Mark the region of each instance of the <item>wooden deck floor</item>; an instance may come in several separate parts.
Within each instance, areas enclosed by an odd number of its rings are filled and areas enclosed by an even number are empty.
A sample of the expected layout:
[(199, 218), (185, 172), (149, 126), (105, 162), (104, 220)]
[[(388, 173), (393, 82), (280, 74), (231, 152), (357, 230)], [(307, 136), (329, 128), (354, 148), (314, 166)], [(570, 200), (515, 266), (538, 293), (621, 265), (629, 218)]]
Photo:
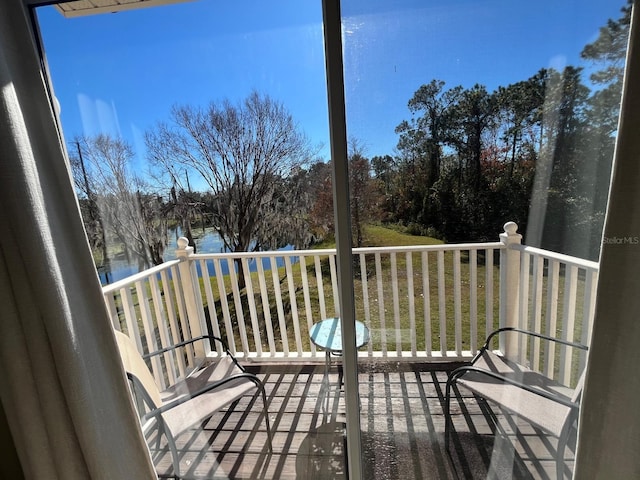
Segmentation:
[[(390, 371), (390, 365), (364, 366), (359, 376), (360, 383), (364, 478), (391, 480), (515, 478), (555, 479), (555, 438), (546, 436), (523, 421), (516, 420), (464, 391), (458, 392), (459, 399), (451, 402), (455, 428), (450, 456), (444, 449), (444, 393), (447, 374), (440, 365), (411, 365)], [(265, 383), (273, 435), (273, 453), (268, 452), (266, 431), (259, 397), (245, 397), (226, 411), (216, 413), (201, 428), (187, 432), (178, 438), (182, 473), (190, 478), (228, 479), (347, 479), (348, 475), (345, 457), (346, 440), (344, 434), (345, 409), (343, 395), (336, 387), (340, 382), (338, 371), (330, 374), (331, 387), (327, 393), (323, 387), (323, 366), (268, 366), (258, 373)], [(152, 449), (160, 477), (171, 476), (171, 459), (165, 444), (161, 440), (159, 449)], [(567, 448), (566, 477), (570, 479), (573, 451)]]

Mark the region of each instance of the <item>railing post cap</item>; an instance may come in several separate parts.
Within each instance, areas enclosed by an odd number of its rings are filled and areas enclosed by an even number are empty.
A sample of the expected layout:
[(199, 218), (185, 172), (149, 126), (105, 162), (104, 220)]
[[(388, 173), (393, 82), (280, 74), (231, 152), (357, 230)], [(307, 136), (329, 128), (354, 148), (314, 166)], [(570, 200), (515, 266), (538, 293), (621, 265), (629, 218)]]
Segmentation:
[(522, 235), (517, 233), (518, 225), (514, 222), (508, 222), (503, 226), (504, 232), (499, 235), (501, 242), (506, 245), (515, 244), (520, 244), (522, 239)]
[(177, 256), (182, 257), (187, 256), (193, 253), (193, 247), (189, 246), (189, 240), (185, 237), (179, 237), (177, 241), (178, 248), (176, 252)]
[(518, 227), (518, 226), (515, 222), (511, 221), (506, 223), (505, 223), (503, 227), (505, 233), (509, 235), (513, 235), (517, 233)]

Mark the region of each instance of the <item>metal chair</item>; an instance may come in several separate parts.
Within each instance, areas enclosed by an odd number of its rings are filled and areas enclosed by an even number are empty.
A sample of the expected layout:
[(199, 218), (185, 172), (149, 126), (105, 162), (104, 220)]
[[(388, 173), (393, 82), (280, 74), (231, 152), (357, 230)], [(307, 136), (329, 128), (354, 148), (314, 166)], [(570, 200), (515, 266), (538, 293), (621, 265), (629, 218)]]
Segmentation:
[[(133, 342), (123, 333), (116, 331), (116, 338), (125, 370), (128, 377), (143, 425), (151, 423), (158, 429), (158, 443), (162, 435), (166, 436), (168, 445), (171, 452), (175, 478), (181, 478), (179, 457), (175, 439), (182, 433), (196, 425), (200, 424), (214, 413), (248, 393), (255, 387), (261, 393), (264, 407), (264, 415), (268, 437), (268, 449), (272, 451), (271, 433), (266, 402), (266, 395), (263, 383), (257, 376), (246, 371), (237, 361), (218, 337), (206, 336), (194, 338), (146, 355), (142, 357)], [(182, 380), (161, 392), (144, 360), (196, 342), (209, 340), (220, 342), (227, 354), (192, 372)]]
[(576, 423), (579, 411), (579, 401), (584, 380), (584, 372), (580, 376), (576, 386), (572, 389), (490, 350), (491, 340), (502, 334), (513, 334), (530, 336), (585, 351), (587, 347), (581, 344), (554, 338), (537, 333), (510, 327), (505, 327), (492, 332), (470, 364), (456, 369), (450, 373), (446, 386), (445, 407), (445, 448), (449, 453), (449, 440), (452, 421), (450, 412), (451, 390), (453, 385), (463, 386), (483, 398), (491, 401), (507, 411), (525, 420), (549, 434), (556, 436), (558, 440), (556, 455), (556, 470), (558, 479), (564, 478), (564, 453), (571, 430)]

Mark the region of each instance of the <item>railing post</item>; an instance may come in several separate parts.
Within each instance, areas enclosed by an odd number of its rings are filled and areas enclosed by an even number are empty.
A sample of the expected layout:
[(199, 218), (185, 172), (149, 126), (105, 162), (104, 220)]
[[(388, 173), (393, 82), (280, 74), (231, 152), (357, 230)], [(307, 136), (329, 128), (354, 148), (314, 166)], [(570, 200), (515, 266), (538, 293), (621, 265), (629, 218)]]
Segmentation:
[[(201, 292), (194, 262), (190, 258), (194, 251), (193, 247), (189, 245), (188, 239), (184, 237), (180, 237), (177, 242), (178, 248), (176, 251), (176, 255), (180, 262), (178, 266), (180, 275), (181, 284), (179, 285), (182, 291), (187, 313), (187, 320), (192, 338), (200, 336), (207, 331)], [(200, 341), (194, 343), (195, 352), (197, 356), (202, 358), (208, 354), (210, 350), (209, 343)]]
[[(504, 232), (499, 235), (501, 241), (507, 248), (501, 249), (500, 258), (500, 299), (499, 322), (500, 327), (518, 327), (519, 298), (520, 282), (521, 254), (519, 250), (511, 247), (513, 245), (521, 245), (522, 235), (517, 233), (518, 225), (513, 222), (507, 222), (504, 226)], [(514, 335), (500, 335), (500, 349), (508, 358), (517, 358), (518, 353), (518, 338)]]

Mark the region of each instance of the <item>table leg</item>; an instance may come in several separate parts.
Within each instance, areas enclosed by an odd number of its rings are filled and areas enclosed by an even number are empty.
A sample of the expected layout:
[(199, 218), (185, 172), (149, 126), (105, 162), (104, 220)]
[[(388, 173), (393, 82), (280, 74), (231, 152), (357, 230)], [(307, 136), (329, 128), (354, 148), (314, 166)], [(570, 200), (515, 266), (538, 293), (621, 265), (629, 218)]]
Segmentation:
[(330, 351), (325, 349), (325, 364), (323, 380), (323, 386), (324, 394), (326, 401), (326, 407), (324, 402), (322, 402), (325, 415), (329, 412), (330, 399), (330, 388), (329, 373), (331, 364)]

